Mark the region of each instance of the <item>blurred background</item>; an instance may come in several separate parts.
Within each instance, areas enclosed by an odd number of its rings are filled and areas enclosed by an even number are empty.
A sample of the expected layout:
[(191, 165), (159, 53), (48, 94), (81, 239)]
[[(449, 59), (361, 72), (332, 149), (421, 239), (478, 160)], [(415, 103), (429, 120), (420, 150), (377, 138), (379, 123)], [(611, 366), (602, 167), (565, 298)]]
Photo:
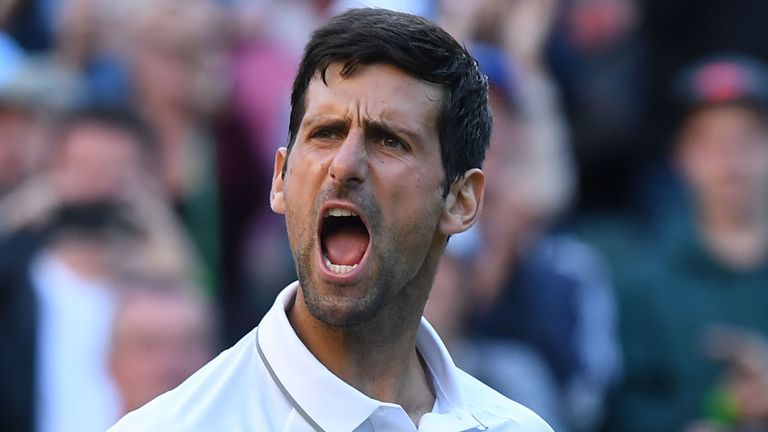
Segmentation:
[(176, 385), (258, 323), (276, 295), (295, 275), (282, 219), (269, 211), (268, 194), (275, 149), (286, 144), (290, 88), (303, 46), (313, 29), (348, 7), (370, 5), (412, 12), (437, 22), (471, 50), (489, 78), (495, 131), (485, 166), (488, 178), (485, 208), (477, 227), (451, 239), (425, 313), (444, 339), (457, 364), (506, 395), (535, 409), (559, 432), (767, 431), (768, 427), (768, 74), (768, 3), (761, 0), (378, 0), (0, 0), (0, 429), (10, 431), (103, 431), (122, 415)]

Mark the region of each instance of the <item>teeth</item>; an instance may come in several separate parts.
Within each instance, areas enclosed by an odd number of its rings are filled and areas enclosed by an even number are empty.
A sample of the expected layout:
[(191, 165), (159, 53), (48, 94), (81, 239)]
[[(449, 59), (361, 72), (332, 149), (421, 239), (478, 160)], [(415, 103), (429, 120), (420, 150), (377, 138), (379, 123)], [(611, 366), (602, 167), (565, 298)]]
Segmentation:
[(329, 217), (330, 216), (337, 217), (343, 217), (358, 216), (356, 213), (351, 211), (347, 209), (339, 208), (331, 208), (328, 212)]
[(344, 274), (349, 272), (356, 268), (359, 264), (350, 265), (352, 266), (346, 265), (338, 265), (334, 264), (325, 256), (325, 263), (328, 268), (333, 272), (337, 274)]

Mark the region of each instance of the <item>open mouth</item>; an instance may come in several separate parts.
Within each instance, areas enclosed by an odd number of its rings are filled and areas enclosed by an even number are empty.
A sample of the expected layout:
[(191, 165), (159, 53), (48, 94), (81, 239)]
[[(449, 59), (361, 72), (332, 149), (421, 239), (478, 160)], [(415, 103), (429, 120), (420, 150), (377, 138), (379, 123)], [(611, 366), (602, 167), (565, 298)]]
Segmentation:
[(339, 275), (343, 275), (355, 270), (364, 258), (370, 242), (370, 235), (366, 225), (359, 215), (350, 209), (339, 207), (331, 207), (326, 210), (321, 222), (320, 239), (324, 264), (330, 272)]

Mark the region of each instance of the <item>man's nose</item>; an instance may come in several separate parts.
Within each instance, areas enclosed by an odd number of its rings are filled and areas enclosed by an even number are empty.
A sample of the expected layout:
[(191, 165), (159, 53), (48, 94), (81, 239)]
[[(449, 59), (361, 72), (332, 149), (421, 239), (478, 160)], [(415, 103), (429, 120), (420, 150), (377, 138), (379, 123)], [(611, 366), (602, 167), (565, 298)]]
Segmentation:
[(338, 147), (329, 167), (329, 174), (334, 181), (341, 184), (351, 183), (362, 183), (367, 178), (368, 170), (368, 156), (366, 150), (364, 132), (359, 130), (352, 130)]

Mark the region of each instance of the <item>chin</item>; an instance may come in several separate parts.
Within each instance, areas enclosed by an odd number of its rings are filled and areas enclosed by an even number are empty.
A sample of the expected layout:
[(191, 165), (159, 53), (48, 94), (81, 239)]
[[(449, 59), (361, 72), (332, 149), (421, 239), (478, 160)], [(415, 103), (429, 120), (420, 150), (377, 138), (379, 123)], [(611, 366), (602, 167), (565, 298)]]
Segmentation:
[(306, 283), (299, 278), (305, 305), (315, 319), (328, 325), (336, 327), (351, 327), (363, 324), (374, 318), (385, 305), (385, 295), (379, 286), (372, 285), (360, 286), (352, 285), (338, 286), (334, 284), (314, 283)]

